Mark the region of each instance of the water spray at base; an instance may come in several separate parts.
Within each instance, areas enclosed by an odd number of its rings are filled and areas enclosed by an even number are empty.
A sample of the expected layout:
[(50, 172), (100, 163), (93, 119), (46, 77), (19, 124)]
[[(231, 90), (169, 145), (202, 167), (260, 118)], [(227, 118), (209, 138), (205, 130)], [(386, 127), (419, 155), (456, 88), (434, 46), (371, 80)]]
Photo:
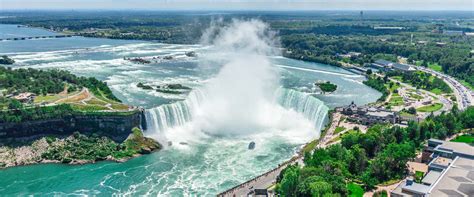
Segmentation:
[(155, 137), (162, 141), (167, 140), (176, 141), (191, 141), (198, 136), (211, 136), (236, 137), (249, 136), (264, 132), (270, 132), (290, 137), (295, 137), (307, 140), (318, 136), (328, 110), (324, 104), (313, 96), (292, 90), (280, 88), (278, 69), (272, 65), (268, 56), (276, 55), (275, 46), (276, 40), (273, 32), (269, 30), (266, 24), (257, 20), (243, 21), (235, 20), (227, 25), (217, 25), (210, 28), (203, 34), (203, 44), (212, 46), (208, 52), (200, 55), (200, 66), (209, 66), (213, 64), (223, 65), (217, 75), (202, 87), (192, 91), (186, 100), (162, 106), (147, 110), (146, 116), (148, 124), (147, 134)]

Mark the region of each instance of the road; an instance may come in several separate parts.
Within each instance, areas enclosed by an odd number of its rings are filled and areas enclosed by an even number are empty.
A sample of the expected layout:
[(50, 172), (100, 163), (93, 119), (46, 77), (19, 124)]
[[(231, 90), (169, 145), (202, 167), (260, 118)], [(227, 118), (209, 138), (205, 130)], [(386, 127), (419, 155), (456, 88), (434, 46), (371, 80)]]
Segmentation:
[(419, 66), (418, 65), (417, 69), (437, 76), (442, 79), (450, 86), (453, 91), (457, 101), (458, 107), (460, 110), (464, 110), (468, 107), (474, 105), (474, 92), (470, 89), (466, 87), (456, 80), (455, 78), (445, 74), (435, 71), (431, 69)]

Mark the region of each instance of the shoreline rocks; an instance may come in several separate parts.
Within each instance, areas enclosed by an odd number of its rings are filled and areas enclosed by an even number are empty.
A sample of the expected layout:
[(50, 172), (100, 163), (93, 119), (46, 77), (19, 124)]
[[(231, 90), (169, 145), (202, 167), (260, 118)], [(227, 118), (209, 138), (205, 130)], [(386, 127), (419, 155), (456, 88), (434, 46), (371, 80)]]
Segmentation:
[[(119, 144), (104, 136), (86, 136), (82, 134), (76, 133), (70, 136), (64, 137), (43, 137), (21, 146), (17, 145), (6, 145), (0, 146), (0, 169), (4, 168), (37, 164), (60, 163), (71, 165), (81, 165), (103, 161), (125, 162), (131, 159), (142, 155), (149, 154), (161, 149), (161, 144), (150, 138), (144, 137), (140, 129), (135, 128), (126, 140)], [(90, 156), (91, 151), (96, 155)], [(105, 149), (102, 147), (109, 147)]]

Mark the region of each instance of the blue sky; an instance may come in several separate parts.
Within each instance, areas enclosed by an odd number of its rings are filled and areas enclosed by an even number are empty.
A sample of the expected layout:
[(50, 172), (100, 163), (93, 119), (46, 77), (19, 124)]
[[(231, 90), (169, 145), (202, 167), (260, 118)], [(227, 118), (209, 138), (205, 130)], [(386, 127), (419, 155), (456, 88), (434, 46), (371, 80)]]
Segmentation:
[(161, 10), (461, 10), (474, 11), (474, 0), (0, 0), (0, 8), (3, 9), (138, 9)]

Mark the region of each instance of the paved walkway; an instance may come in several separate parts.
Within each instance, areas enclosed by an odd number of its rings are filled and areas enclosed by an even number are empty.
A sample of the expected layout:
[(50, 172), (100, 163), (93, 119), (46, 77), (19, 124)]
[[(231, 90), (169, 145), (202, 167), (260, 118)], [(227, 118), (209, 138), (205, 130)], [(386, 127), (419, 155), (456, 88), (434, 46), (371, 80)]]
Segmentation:
[(217, 195), (219, 197), (247, 197), (250, 192), (254, 189), (266, 189), (272, 186), (275, 182), (277, 177), (283, 169), (290, 165), (297, 163), (301, 164), (303, 163), (302, 156), (301, 155), (294, 157), (290, 160), (282, 164), (278, 167), (263, 174), (248, 181), (228, 190)]

